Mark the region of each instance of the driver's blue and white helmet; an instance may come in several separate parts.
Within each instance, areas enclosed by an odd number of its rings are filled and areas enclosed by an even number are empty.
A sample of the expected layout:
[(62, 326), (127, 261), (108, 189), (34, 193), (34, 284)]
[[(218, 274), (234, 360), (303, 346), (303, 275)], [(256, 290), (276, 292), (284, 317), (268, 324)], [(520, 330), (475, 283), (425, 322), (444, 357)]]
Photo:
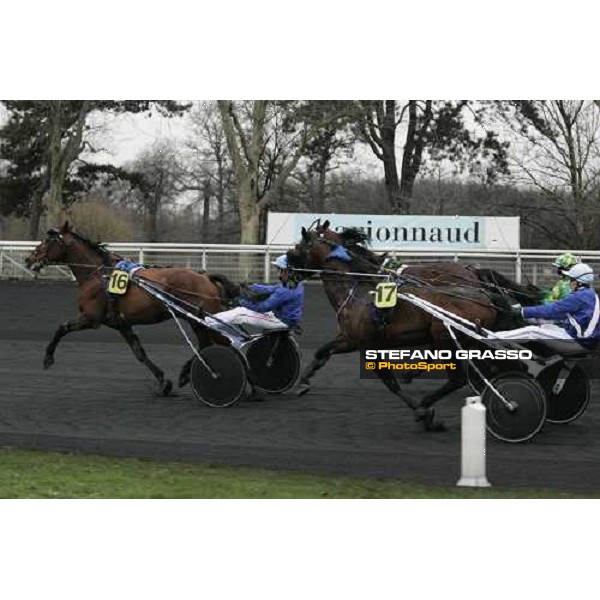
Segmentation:
[(280, 256), (275, 260), (270, 263), (280, 269), (284, 270), (289, 268), (287, 256), (285, 254)]
[(588, 265), (584, 263), (578, 263), (568, 270), (563, 271), (564, 275), (570, 279), (572, 279), (580, 283), (587, 284), (591, 284), (594, 279), (594, 274), (592, 268)]

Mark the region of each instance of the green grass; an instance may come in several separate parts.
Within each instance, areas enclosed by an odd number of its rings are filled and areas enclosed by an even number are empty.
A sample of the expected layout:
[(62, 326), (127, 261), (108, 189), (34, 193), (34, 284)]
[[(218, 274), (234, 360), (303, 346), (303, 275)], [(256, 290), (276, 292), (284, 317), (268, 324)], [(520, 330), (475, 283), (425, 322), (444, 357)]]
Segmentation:
[(494, 487), (480, 490), (452, 487), (432, 487), (395, 481), (352, 478), (339, 476), (317, 476), (256, 469), (134, 459), (129, 459), (20, 450), (12, 448), (0, 448), (0, 498), (320, 498), (600, 498), (600, 493), (584, 493), (556, 491), (547, 489), (525, 489), (513, 490)]

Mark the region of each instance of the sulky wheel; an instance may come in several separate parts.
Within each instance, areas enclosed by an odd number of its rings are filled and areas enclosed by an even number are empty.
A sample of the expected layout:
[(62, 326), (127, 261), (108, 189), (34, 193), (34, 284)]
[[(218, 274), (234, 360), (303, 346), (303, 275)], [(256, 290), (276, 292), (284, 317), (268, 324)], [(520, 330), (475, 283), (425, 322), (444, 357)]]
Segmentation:
[(296, 342), (287, 334), (268, 334), (249, 343), (245, 348), (245, 354), (249, 367), (250, 379), (252, 383), (258, 390), (272, 394), (282, 393), (290, 389), (295, 385), (300, 373), (301, 361), (299, 352)]
[(198, 399), (205, 404), (212, 407), (227, 407), (236, 403), (244, 393), (247, 381), (247, 368), (243, 356), (234, 348), (230, 346), (214, 345), (200, 350), (199, 354), (202, 360), (197, 357), (194, 358), (191, 369), (191, 386)]
[(545, 370), (541, 375), (539, 381), (546, 393), (547, 405), (547, 421), (553, 423), (564, 424), (574, 421), (584, 413), (590, 400), (590, 384), (586, 373), (579, 365), (575, 365), (571, 368), (563, 387), (558, 394), (554, 393), (553, 388), (562, 369), (563, 364), (557, 364)]
[(510, 410), (505, 404), (490, 388), (486, 387), (481, 396), (486, 409), (486, 422), (488, 431), (497, 439), (511, 443), (516, 443), (526, 441), (534, 437), (542, 427), (546, 418), (546, 402), (544, 390), (531, 376), (520, 372), (509, 372), (500, 374), (492, 378), (490, 382), (503, 397), (514, 404), (514, 410)]

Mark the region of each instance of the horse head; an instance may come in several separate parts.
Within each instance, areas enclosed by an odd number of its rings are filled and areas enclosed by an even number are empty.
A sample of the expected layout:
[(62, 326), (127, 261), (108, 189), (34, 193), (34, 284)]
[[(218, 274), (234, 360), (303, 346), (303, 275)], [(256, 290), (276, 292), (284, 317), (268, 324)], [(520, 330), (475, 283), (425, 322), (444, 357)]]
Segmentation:
[(294, 269), (322, 269), (331, 251), (332, 243), (325, 239), (315, 230), (308, 230), (303, 226), (301, 232), (302, 239), (292, 250), (287, 251), (287, 257), (289, 265)]
[(109, 264), (111, 256), (102, 244), (92, 242), (76, 231), (67, 220), (62, 227), (49, 229), (45, 240), (35, 248), (31, 255), (25, 259), (25, 264), (31, 271), (38, 272), (48, 264), (67, 264), (75, 262), (90, 266), (100, 263)]
[[(315, 233), (319, 236), (329, 237), (330, 236), (337, 236), (336, 232), (330, 229), (329, 230), (330, 224), (330, 220), (326, 220), (321, 223), (320, 220), (314, 229)], [(309, 230), (313, 227), (311, 226)]]
[(66, 262), (66, 257), (68, 250), (68, 239), (64, 239), (72, 233), (68, 221), (60, 228), (52, 228), (48, 230), (45, 240), (39, 244), (25, 260), (26, 267), (36, 273), (40, 271), (46, 266), (50, 264), (58, 264)]

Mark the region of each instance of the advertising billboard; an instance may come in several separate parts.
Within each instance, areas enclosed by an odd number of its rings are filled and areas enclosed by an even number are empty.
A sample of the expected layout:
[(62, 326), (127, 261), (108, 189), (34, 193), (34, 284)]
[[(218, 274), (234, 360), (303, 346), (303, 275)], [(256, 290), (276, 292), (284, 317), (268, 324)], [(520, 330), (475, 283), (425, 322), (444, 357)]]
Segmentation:
[(397, 249), (484, 250), (511, 251), (518, 250), (520, 246), (520, 217), (455, 216), (393, 215), (283, 213), (270, 212), (268, 220), (267, 244), (295, 244), (299, 239), (302, 226), (306, 227), (329, 220), (331, 228), (338, 231), (348, 227), (358, 228), (366, 232), (370, 239), (372, 249)]

